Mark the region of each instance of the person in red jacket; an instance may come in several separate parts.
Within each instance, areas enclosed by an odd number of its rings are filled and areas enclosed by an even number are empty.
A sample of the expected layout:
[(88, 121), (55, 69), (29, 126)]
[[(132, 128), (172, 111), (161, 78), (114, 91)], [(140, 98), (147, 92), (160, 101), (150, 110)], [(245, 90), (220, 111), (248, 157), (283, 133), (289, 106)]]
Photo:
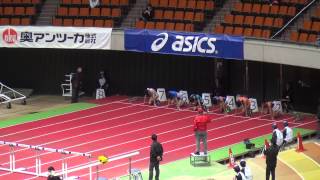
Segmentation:
[(203, 110), (204, 109), (200, 108), (198, 110), (199, 115), (196, 116), (194, 120), (194, 129), (196, 140), (196, 152), (193, 154), (199, 155), (200, 153), (200, 140), (202, 140), (204, 147), (204, 154), (207, 154), (207, 125), (210, 121), (208, 116), (203, 114)]

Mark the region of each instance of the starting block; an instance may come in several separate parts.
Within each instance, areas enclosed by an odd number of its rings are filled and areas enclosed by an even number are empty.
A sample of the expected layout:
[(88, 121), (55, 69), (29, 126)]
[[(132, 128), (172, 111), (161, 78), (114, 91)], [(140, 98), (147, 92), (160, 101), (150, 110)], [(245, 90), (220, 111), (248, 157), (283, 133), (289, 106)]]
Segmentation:
[(200, 154), (199, 155), (192, 153), (190, 155), (190, 164), (194, 166), (194, 167), (197, 166), (210, 166), (211, 164), (211, 159), (209, 155), (208, 154), (204, 154), (204, 152), (200, 152)]

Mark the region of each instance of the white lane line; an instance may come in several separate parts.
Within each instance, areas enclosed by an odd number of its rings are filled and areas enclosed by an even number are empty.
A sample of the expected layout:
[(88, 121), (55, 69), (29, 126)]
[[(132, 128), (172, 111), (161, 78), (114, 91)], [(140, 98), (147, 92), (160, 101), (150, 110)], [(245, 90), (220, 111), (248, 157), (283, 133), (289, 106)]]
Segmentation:
[[(219, 139), (234, 135), (239, 134), (243, 132), (259, 128), (265, 126), (270, 125), (273, 123), (269, 123), (264, 125), (263, 125), (241, 131), (222, 136), (208, 140), (208, 142), (210, 142)], [(101, 169), (99, 169), (99, 172), (101, 172), (105, 171), (119, 167), (126, 166), (128, 165), (128, 163), (125, 163), (117, 165), (107, 168)], [(195, 145), (190, 145), (186, 146), (169, 151), (164, 153), (164, 154), (168, 154), (176, 151), (188, 148), (193, 146)], [(149, 158), (150, 157), (146, 157), (138, 159), (130, 162), (132, 162), (132, 164), (137, 162), (142, 161)], [(294, 126), (292, 127), (297, 127), (317, 122), (318, 121), (314, 121), (301, 125)], [(86, 174), (80, 175), (80, 177), (83, 177), (88, 175), (88, 173)], [(136, 149), (135, 151), (138, 151), (143, 148), (138, 148), (140, 149)], [(282, 120), (279, 120), (275, 122), (279, 122)], [(95, 174), (95, 173), (96, 172), (92, 173)], [(33, 179), (35, 178), (30, 178)]]
[(296, 173), (301, 179), (302, 180), (304, 180), (304, 178), (298, 170), (295, 169), (297, 168), (295, 168), (284, 160), (278, 156), (278, 159), (283, 163), (286, 165)]
[[(172, 111), (172, 112), (167, 113), (154, 116), (138, 120), (139, 121), (134, 121), (127, 123), (109, 127), (101, 129), (95, 130), (96, 131), (91, 131), (84, 133), (73, 136), (69, 136), (65, 138), (60, 139), (53, 141), (48, 142), (41, 144), (37, 145), (39, 146), (42, 146), (51, 144), (59, 142), (64, 141), (75, 138), (83, 136), (92, 134), (103, 131), (119, 127), (127, 125), (134, 124), (140, 122), (145, 121), (150, 119), (159, 117), (172, 114), (174, 113), (178, 113), (176, 111)], [(14, 152), (21, 152), (19, 151), (30, 150), (27, 148), (23, 148), (25, 149), (20, 149)], [(10, 154), (8, 153), (2, 153), (0, 156)], [(67, 148), (69, 148), (68, 146)]]
[[(111, 112), (128, 108), (136, 106), (137, 105), (131, 105), (129, 106), (123, 107), (110, 110), (97, 113), (88, 115), (75, 118), (73, 118), (69, 120), (64, 121), (55, 123), (50, 123), (43, 126), (38, 126), (34, 128), (27, 129), (4, 135), (1, 135), (0, 138), (3, 138), (9, 136), (15, 135), (26, 132), (36, 130), (43, 128), (46, 128), (51, 126), (58, 125), (62, 124), (79, 120), (86, 118), (95, 116)], [(50, 116), (49, 118), (51, 118)], [(34, 122), (36, 122), (35, 120)]]
[[(88, 153), (96, 152), (101, 150), (105, 150), (111, 148), (125, 144), (133, 142), (140, 140), (150, 138), (148, 137), (142, 137), (144, 138), (137, 139), (130, 141), (128, 141), (118, 144), (107, 147), (102, 148), (87, 152)], [(249, 121), (255, 120), (256, 118), (247, 118), (249, 119), (245, 120), (230, 124), (211, 129), (207, 132), (209, 132), (226, 127), (242, 123)], [(192, 127), (192, 125), (188, 125), (181, 128), (175, 129), (160, 133), (157, 135), (165, 134), (174, 131), (186, 128), (188, 128)], [(164, 142), (164, 144), (178, 140), (190, 137), (191, 136), (193, 136), (193, 134), (185, 136), (175, 139)], [(60, 160), (53, 160), (55, 161), (48, 162), (43, 164), (43, 165), (48, 164), (59, 161)], [(213, 121), (226, 118), (223, 116), (215, 119), (213, 119)], [(65, 159), (70, 159), (75, 157), (77, 156), (70, 156)], [(146, 147), (145, 147), (142, 149), (149, 148), (149, 146), (148, 146)], [(193, 117), (196, 115), (188, 117), (188, 118)], [(31, 167), (27, 167), (30, 168), (35, 167), (33, 166)], [(182, 119), (186, 119), (184, 118), (179, 118)], [(23, 159), (27, 159), (29, 158), (25, 158)], [(119, 134), (122, 135), (124, 134)], [(49, 154), (51, 153), (46, 153)], [(258, 118), (260, 117), (256, 117)], [(117, 136), (116, 134), (115, 136)], [(104, 137), (103, 139), (105, 139)], [(1, 174), (0, 176), (2, 176)]]
[[(100, 104), (93, 107), (90, 107), (79, 111), (75, 111), (63, 113), (62, 114), (54, 115), (49, 117), (43, 118), (41, 118), (37, 120), (38, 121), (45, 120), (49, 118), (52, 118), (65, 115), (73, 113), (78, 112), (84, 111), (92, 109), (103, 106), (105, 106), (116, 103), (121, 103), (123, 101), (129, 99), (127, 98), (123, 99), (122, 99), (115, 101), (109, 102), (104, 104)], [(10, 127), (22, 125), (30, 123), (34, 123), (37, 121), (32, 121), (33, 122), (26, 122), (15, 125), (11, 125), (4, 128), (0, 128), (1, 129), (3, 129), (10, 128)], [(2, 137), (6, 137), (4, 136), (0, 136), (0, 138)], [(17, 134), (19, 132), (18, 130)], [(94, 104), (93, 102), (92, 104)]]

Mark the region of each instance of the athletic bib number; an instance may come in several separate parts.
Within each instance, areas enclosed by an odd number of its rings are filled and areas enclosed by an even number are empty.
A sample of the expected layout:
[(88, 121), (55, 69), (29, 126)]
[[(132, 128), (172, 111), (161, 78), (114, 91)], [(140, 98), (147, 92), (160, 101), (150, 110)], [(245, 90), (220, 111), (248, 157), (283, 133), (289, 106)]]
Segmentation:
[(211, 107), (212, 106), (211, 97), (209, 93), (202, 93), (203, 105), (207, 107)]
[(235, 99), (234, 96), (227, 96), (226, 99), (225, 104), (226, 102), (227, 106), (230, 106), (228, 107), (232, 110), (236, 109)]
[(184, 102), (189, 103), (188, 94), (188, 92), (186, 91), (181, 90), (180, 89), (179, 94), (181, 94), (182, 100)]
[(272, 110), (275, 112), (282, 112), (282, 106), (281, 101), (273, 101), (273, 106)]
[(257, 100), (253, 98), (249, 98), (250, 104), (250, 108), (252, 111), (253, 112), (258, 112), (259, 110), (258, 109)]
[(159, 96), (159, 98), (158, 98), (160, 102), (162, 102), (167, 101), (166, 94), (166, 92), (164, 88), (159, 88), (158, 87), (157, 92)]

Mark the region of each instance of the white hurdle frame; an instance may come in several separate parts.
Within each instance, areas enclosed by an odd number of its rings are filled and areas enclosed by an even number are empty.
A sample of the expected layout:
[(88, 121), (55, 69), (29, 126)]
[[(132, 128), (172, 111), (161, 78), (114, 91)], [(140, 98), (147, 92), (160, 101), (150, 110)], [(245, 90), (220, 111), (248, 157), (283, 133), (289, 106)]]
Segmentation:
[[(96, 174), (98, 174), (98, 166), (102, 164), (101, 162), (97, 160), (97, 161), (88, 164), (80, 167), (78, 167), (71, 169), (67, 169), (65, 165), (65, 167), (62, 172), (56, 173), (57, 176), (61, 176), (65, 178), (67, 177), (67, 173), (70, 173), (75, 172), (84, 169), (89, 168), (89, 179), (92, 180), (93, 180), (93, 176), (92, 167), (96, 167), (97, 171)], [(139, 150), (134, 152), (128, 153), (121, 155), (109, 158), (108, 161), (109, 162), (115, 161), (117, 160), (124, 159), (128, 158), (129, 160), (129, 172), (128, 170), (129, 175), (129, 179), (131, 179), (131, 158), (140, 154)], [(108, 164), (107, 162), (106, 164)]]
[[(62, 154), (62, 168), (63, 172), (66, 171), (66, 175), (62, 177), (67, 177), (67, 163), (65, 160), (65, 156), (68, 155), (73, 155), (87, 157), (90, 159), (92, 155), (88, 153), (82, 153), (70, 151), (67, 151), (63, 149), (59, 149), (47, 148), (39, 146), (30, 145), (17, 143), (14, 142), (0, 141), (0, 145), (8, 145), (10, 148), (10, 152), (9, 165), (10, 163), (9, 169), (7, 168), (0, 167), (0, 170), (7, 171), (11, 172), (12, 174), (14, 172), (26, 174), (30, 175), (47, 177), (48, 173), (42, 173), (41, 170), (41, 165), (40, 151), (45, 151), (54, 153), (58, 153)], [(20, 168), (17, 169), (15, 165), (16, 165), (15, 152), (15, 147), (25, 148), (34, 150), (36, 154), (36, 163), (35, 161), (36, 172), (30, 172)]]

